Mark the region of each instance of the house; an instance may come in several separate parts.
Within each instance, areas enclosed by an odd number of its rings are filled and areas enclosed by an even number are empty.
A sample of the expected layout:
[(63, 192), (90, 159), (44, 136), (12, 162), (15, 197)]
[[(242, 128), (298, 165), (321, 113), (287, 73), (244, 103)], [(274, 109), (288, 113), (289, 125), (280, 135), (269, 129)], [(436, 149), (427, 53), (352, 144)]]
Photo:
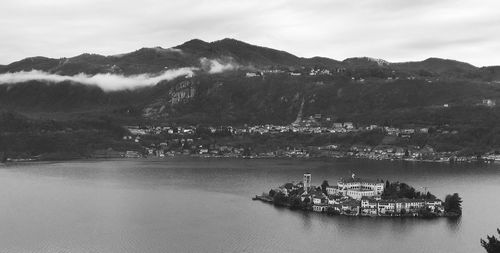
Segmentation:
[(378, 202), (378, 211), (379, 215), (391, 215), (395, 213), (396, 209), (396, 205), (395, 201), (389, 200), (382, 200)]
[(402, 208), (405, 208), (407, 212), (414, 213), (425, 206), (425, 201), (421, 199), (403, 199), (402, 201), (403, 203)]
[(302, 202), (303, 202), (307, 199), (309, 199), (309, 203), (310, 202), (312, 197), (311, 194), (307, 193), (308, 192), (304, 192), (300, 195), (302, 196), (300, 197)]
[(288, 196), (292, 190), (298, 189), (296, 187), (293, 183), (287, 183), (279, 187), (279, 191), (283, 193), (286, 196)]
[(362, 215), (366, 215), (373, 216), (378, 215), (378, 203), (375, 199), (366, 197), (362, 197), (361, 200), (361, 213)]
[(395, 148), (395, 150), (394, 155), (398, 158), (402, 158), (405, 154), (405, 150), (403, 148), (399, 147)]
[(432, 212), (444, 212), (444, 209), (442, 201), (438, 199), (434, 200), (426, 200), (425, 202), (425, 206), (429, 208)]
[(415, 133), (415, 129), (402, 129), (400, 132), (400, 137), (405, 138), (409, 138)]
[(490, 107), (492, 107), (496, 106), (496, 101), (491, 99), (483, 99), (482, 101), (482, 105)]
[(366, 209), (376, 209), (378, 205), (378, 203), (375, 199), (367, 197), (362, 197), (361, 200), (361, 208)]
[(248, 77), (258, 77), (262, 76), (262, 73), (256, 72), (247, 72), (245, 76)]
[(140, 152), (134, 151), (126, 151), (125, 156), (127, 158), (139, 158), (142, 156), (138, 153)]
[(395, 204), (395, 210), (394, 208), (395, 213), (402, 213), (403, 211), (407, 213), (415, 214), (416, 215), (419, 210), (425, 206), (425, 200), (419, 199), (398, 199), (396, 200), (392, 200)]
[(369, 152), (371, 151), (371, 147), (366, 145), (352, 145), (350, 149), (350, 150), (354, 151), (365, 152)]
[(491, 161), (500, 161), (500, 154), (497, 154), (494, 152), (487, 154), (484, 156), (483, 155), (483, 159)]
[(429, 128), (423, 127), (425, 128), (420, 128), (419, 131), (420, 133), (427, 134), (429, 133)]
[(355, 215), (359, 214), (360, 202), (356, 200), (349, 200), (342, 203), (341, 204), (341, 209), (344, 214), (351, 215)]
[(143, 128), (138, 126), (125, 126), (126, 129), (133, 135), (145, 135), (146, 133), (146, 129)]
[(368, 216), (377, 216), (378, 214), (378, 209), (376, 208), (361, 208), (360, 211), (361, 215)]
[(345, 129), (350, 130), (354, 129), (354, 126), (352, 122), (345, 122), (344, 121), (343, 126)]
[(329, 205), (340, 204), (341, 198), (343, 198), (339, 195), (331, 195), (327, 197), (327, 201)]
[(312, 192), (311, 191), (312, 198), (312, 202), (317, 205), (320, 204), (324, 204), (328, 203), (326, 196), (323, 192), (317, 190)]
[(158, 149), (160, 150), (157, 150), (156, 154), (157, 156), (162, 158), (165, 157), (164, 150), (162, 149)]
[(403, 134), (410, 134), (410, 135), (415, 133), (415, 129), (407, 128), (409, 129), (402, 129), (401, 132)]
[(337, 195), (342, 194), (343, 191), (337, 186), (330, 186), (326, 187), (327, 194), (330, 195)]
[(328, 204), (314, 204), (313, 207), (313, 211), (318, 212), (326, 212), (328, 208)]
[(334, 124), (333, 122), (333, 127), (334, 129), (338, 129), (343, 128), (343, 124), (341, 123), (335, 122)]
[(385, 131), (386, 131), (388, 135), (393, 136), (398, 136), (400, 133), (400, 129), (391, 127), (385, 127)]

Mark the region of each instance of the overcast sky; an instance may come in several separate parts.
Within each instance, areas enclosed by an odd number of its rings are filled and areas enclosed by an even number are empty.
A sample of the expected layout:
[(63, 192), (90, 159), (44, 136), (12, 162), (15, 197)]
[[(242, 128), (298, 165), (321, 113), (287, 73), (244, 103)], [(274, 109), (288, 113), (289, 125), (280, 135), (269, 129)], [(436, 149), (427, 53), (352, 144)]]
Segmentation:
[(58, 58), (74, 56), (85, 52), (109, 55), (133, 51), (142, 47), (172, 47), (194, 38), (211, 41), (229, 37), (255, 44), (282, 50), (304, 57), (323, 56), (340, 60), (356, 56), (367, 56), (393, 61), (412, 61), (435, 57), (454, 59), (468, 62), (476, 66), (500, 65), (500, 1), (496, 0), (347, 0), (343, 1), (329, 0), (243, 0), (184, 0), (180, 1), (152, 0), (131, 1), (127, 0), (0, 0), (0, 64), (6, 64), (27, 57), (39, 55)]

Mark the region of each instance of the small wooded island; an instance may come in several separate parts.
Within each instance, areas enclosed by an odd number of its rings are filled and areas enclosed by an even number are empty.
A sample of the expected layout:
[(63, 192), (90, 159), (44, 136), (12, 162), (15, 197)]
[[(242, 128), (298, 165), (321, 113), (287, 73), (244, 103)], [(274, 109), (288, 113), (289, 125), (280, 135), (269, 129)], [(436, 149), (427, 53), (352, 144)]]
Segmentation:
[(275, 205), (287, 207), (291, 209), (320, 212), (330, 215), (365, 216), (410, 217), (422, 217), (426, 218), (441, 217), (457, 217), (462, 215), (461, 205), (462, 201), (458, 194), (447, 195), (444, 202), (429, 192), (420, 192), (406, 183), (357, 178), (354, 173), (350, 178), (342, 178), (337, 181), (337, 185), (331, 186), (325, 179), (319, 187), (311, 186), (311, 173), (305, 173), (301, 182), (297, 183), (287, 183), (266, 193), (254, 197), (253, 199), (271, 203)]

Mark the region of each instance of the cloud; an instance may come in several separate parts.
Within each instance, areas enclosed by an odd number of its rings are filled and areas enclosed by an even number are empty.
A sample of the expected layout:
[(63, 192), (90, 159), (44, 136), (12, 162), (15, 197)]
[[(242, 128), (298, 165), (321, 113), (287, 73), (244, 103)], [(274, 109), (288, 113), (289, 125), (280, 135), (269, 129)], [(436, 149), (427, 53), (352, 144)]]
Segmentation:
[(234, 70), (240, 68), (240, 65), (236, 63), (231, 59), (233, 58), (221, 59), (213, 59), (201, 58), (200, 60), (201, 68), (211, 74), (220, 73), (227, 71)]
[[(235, 70), (242, 67), (231, 58), (228, 57), (223, 59), (216, 59), (200, 58), (200, 62), (201, 68), (195, 67), (189, 67), (174, 69), (170, 69), (157, 74), (143, 74), (126, 76), (117, 74), (107, 73), (92, 75), (81, 73), (76, 75), (70, 76), (55, 74), (37, 70), (14, 72), (0, 74), (0, 84), (12, 84), (30, 81), (39, 81), (55, 83), (67, 81), (89, 85), (96, 85), (105, 91), (130, 90), (155, 85), (161, 81), (167, 81), (183, 76), (192, 77), (198, 72), (202, 71), (211, 74), (221, 73), (227, 71)], [(182, 53), (182, 51), (174, 51), (178, 53)], [(170, 49), (160, 49), (163, 50), (172, 50)]]
[(190, 67), (186, 68), (167, 70), (156, 75), (148, 74), (144, 74), (127, 76), (107, 73), (103, 74), (89, 75), (81, 73), (73, 76), (67, 76), (48, 73), (43, 71), (35, 70), (0, 74), (0, 84), (12, 84), (35, 80), (56, 83), (58, 82), (69, 81), (89, 85), (95, 85), (106, 91), (113, 91), (129, 89), (133, 89), (155, 85), (161, 81), (174, 79), (183, 76), (193, 76), (194, 72), (197, 68)]

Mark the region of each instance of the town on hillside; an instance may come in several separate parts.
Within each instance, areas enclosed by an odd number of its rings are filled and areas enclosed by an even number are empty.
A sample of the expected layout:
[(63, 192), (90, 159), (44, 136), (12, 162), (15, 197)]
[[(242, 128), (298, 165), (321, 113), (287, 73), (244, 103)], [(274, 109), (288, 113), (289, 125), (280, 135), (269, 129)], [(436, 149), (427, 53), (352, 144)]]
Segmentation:
[[(443, 140), (454, 140), (460, 137), (459, 129), (449, 125), (409, 125), (402, 127), (398, 127), (390, 125), (362, 124), (349, 121), (339, 121), (335, 116), (318, 114), (303, 116), (304, 99), (303, 99), (295, 121), (287, 125), (277, 125), (267, 124), (263, 125), (223, 126), (182, 126), (174, 125), (124, 126), (130, 134), (123, 137), (125, 141), (135, 143), (141, 148), (121, 155), (127, 157), (157, 157), (161, 158), (179, 155), (186, 155), (206, 157), (282, 158), (358, 158), (378, 160), (394, 160), (440, 162), (487, 162), (500, 161), (500, 151), (494, 150), (478, 153), (477, 150), (461, 149), (457, 146), (446, 142), (439, 143)], [(478, 100), (478, 106), (492, 107), (496, 105), (495, 101), (490, 99)], [(105, 151), (101, 153), (96, 153), (97, 157), (104, 157), (109, 154)], [(444, 107), (450, 106), (445, 103)]]
[[(137, 147), (134, 152), (122, 153), (103, 150), (95, 152), (95, 157), (123, 156), (130, 157), (154, 157), (163, 158), (181, 155), (208, 157), (281, 158), (358, 158), (378, 160), (394, 160), (440, 162), (487, 162), (500, 161), (500, 152), (493, 150), (479, 154), (465, 150), (452, 151), (447, 150), (448, 146), (435, 146), (422, 140), (455, 138), (459, 138), (459, 131), (450, 126), (433, 126), (427, 125), (402, 127), (386, 126), (371, 124), (365, 125), (352, 122), (338, 122), (319, 114), (303, 117), (300, 111), (297, 120), (288, 125), (222, 126), (189, 126), (165, 125), (125, 126), (129, 133), (123, 137), (124, 141), (134, 143)], [(293, 142), (288, 141), (291, 137), (295, 138)]]
[[(500, 162), (500, 150), (484, 145), (471, 145), (466, 141), (476, 139), (474, 131), (465, 131), (461, 128), (447, 124), (438, 125), (432, 124), (418, 124), (396, 126), (389, 124), (364, 123), (342, 120), (335, 116), (316, 113), (312, 115), (303, 115), (304, 100), (302, 102), (295, 121), (285, 125), (266, 124), (254, 125), (186, 125), (171, 123), (157, 123), (120, 126), (120, 133), (116, 135), (120, 140), (110, 143), (81, 147), (88, 151), (87, 158), (141, 158), (148, 157), (165, 158), (178, 156), (250, 158), (356, 158), (378, 160), (393, 160), (439, 162)], [(22, 150), (22, 152), (0, 152), (0, 162), (13, 161), (43, 160), (48, 158)], [(475, 106), (486, 107), (496, 107), (496, 100), (484, 99)], [(73, 128), (63, 128), (58, 133), (65, 135), (74, 132)], [(46, 126), (42, 124), (41, 134)], [(30, 137), (23, 142), (30, 143)], [(79, 155), (72, 155), (68, 158), (75, 158)], [(463, 146), (462, 140), (468, 144)], [(446, 103), (443, 107), (451, 106)], [(30, 147), (34, 145), (24, 144)]]
[(412, 187), (404, 183), (359, 178), (353, 173), (351, 177), (339, 179), (335, 185), (330, 185), (326, 180), (319, 186), (311, 185), (312, 173), (304, 173), (302, 181), (297, 183), (289, 182), (253, 198), (255, 200), (259, 200), (292, 209), (319, 212), (331, 215), (364, 216), (409, 217), (422, 217), (426, 218), (439, 217), (456, 217), (461, 215), (461, 199), (457, 193), (447, 196), (444, 202), (437, 198), (429, 192), (419, 192)]

